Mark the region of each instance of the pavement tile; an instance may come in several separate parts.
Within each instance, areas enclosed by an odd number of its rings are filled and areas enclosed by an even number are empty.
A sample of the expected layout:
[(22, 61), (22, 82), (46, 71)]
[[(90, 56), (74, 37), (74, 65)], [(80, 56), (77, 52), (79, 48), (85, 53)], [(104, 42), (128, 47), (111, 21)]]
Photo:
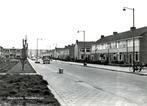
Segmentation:
[(61, 99), (63, 100), (65, 104), (63, 105), (68, 106), (132, 106), (139, 106), (135, 104), (134, 104), (129, 101), (128, 101), (124, 98), (117, 95), (112, 95), (111, 93), (104, 91), (100, 89), (98, 89), (89, 84), (85, 82), (80, 81), (78, 78), (70, 75), (65, 74), (67, 73), (61, 74), (59, 74), (51, 70), (47, 72), (43, 72), (43, 71), (36, 68), (35, 70), (42, 75), (44, 79), (48, 81), (49, 84), (60, 98)]
[[(122, 98), (116, 97), (112, 95), (102, 91), (96, 89), (92, 87), (88, 86), (85, 84), (78, 83), (73, 80), (72, 80), (65, 76), (64, 75), (59, 77), (59, 75), (53, 75), (55, 74), (51, 75), (51, 73), (49, 77), (48, 75), (48, 79), (44, 78), (48, 81), (49, 81), (49, 85), (50, 83), (56, 91), (60, 96), (66, 103), (67, 104), (70, 106), (90, 106), (91, 104), (95, 105), (101, 103), (99, 104), (104, 104), (104, 106), (107, 102), (107, 105), (105, 106), (108, 106), (112, 104), (114, 105), (117, 102), (115, 101), (120, 99), (122, 102)], [(50, 78), (53, 80), (51, 82)], [(94, 102), (93, 104), (94, 100), (96, 100), (95, 103)], [(51, 78), (52, 77), (54, 77), (54, 81), (53, 78)], [(57, 78), (58, 80), (58, 81), (56, 80)], [(72, 93), (72, 98), (71, 96)], [(78, 89), (78, 93), (77, 91)], [(108, 102), (109, 100), (109, 104)], [(101, 102), (102, 101), (104, 102)]]

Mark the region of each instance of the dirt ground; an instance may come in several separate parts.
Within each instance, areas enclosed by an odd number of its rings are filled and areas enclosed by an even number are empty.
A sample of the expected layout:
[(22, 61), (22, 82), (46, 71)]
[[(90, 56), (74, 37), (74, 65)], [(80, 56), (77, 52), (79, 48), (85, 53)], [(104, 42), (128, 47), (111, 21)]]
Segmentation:
[(7, 72), (13, 67), (17, 64), (18, 64), (19, 61), (17, 60), (14, 61), (14, 60), (10, 61), (1, 61), (0, 64), (0, 73), (6, 73)]
[(50, 104), (52, 106), (60, 106), (60, 105), (56, 99), (55, 100), (54, 96), (47, 87), (48, 83), (44, 80), (43, 80), (42, 76), (38, 75), (21, 75), (13, 74), (13, 75), (8, 74), (6, 75), (1, 75), (0, 78), (0, 96), (1, 100), (0, 103), (6, 103), (16, 106), (17, 104), (21, 105), (25, 104), (27, 105), (34, 104), (42, 106), (40, 105), (48, 105)]

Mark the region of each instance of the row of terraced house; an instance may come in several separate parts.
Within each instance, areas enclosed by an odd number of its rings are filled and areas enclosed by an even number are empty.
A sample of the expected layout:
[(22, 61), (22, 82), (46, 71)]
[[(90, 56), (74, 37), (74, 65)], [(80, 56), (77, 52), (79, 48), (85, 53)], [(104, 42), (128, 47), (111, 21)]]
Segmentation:
[(22, 53), (22, 50), (17, 48), (12, 47), (14, 48), (3, 48), (1, 45), (0, 47), (0, 58), (12, 58), (10, 59), (15, 58), (20, 58)]
[[(132, 31), (131, 29), (127, 31), (119, 33), (117, 32), (113, 32), (113, 34), (107, 36), (101, 35), (101, 38), (95, 41), (89, 42), (86, 41), (85, 44), (85, 52), (87, 61), (94, 62), (99, 62), (104, 63), (106, 62), (110, 64), (111, 63), (130, 64), (132, 63), (133, 53), (133, 37), (134, 35), (134, 60), (138, 62), (141, 62), (147, 64), (147, 27), (143, 27), (134, 30), (134, 34), (132, 35)], [(70, 45), (66, 46), (63, 48), (55, 48), (54, 50), (50, 50), (49, 53), (50, 56), (54, 58), (66, 60), (71, 60), (76, 61), (85, 59), (84, 58), (84, 43), (83, 41), (79, 41), (77, 40), (75, 44)]]

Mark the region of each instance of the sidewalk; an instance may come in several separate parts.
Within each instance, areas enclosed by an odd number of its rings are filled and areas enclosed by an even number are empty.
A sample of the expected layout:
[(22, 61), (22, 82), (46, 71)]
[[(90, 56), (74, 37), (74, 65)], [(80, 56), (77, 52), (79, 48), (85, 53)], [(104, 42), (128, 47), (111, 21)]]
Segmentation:
[[(125, 67), (115, 66), (105, 65), (93, 64), (89, 64), (88, 62), (87, 67), (99, 68), (108, 70), (113, 71), (123, 72), (128, 73), (132, 73), (134, 72), (130, 71), (129, 67)], [(147, 67), (145, 67), (143, 68), (145, 69), (140, 72), (136, 72), (133, 74), (146, 75), (147, 75)], [(78, 65), (83, 65), (83, 63), (69, 62), (64, 62), (66, 63)], [(62, 60), (62, 62), (63, 62), (63, 61)]]

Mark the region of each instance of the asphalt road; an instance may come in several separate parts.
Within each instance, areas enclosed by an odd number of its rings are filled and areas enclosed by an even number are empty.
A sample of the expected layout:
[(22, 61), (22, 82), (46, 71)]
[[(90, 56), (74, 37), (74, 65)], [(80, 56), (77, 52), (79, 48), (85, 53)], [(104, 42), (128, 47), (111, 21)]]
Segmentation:
[[(72, 104), (74, 106), (82, 106), (82, 104), (84, 104), (83, 106), (94, 106), (114, 106), (114, 104), (117, 106), (147, 106), (147, 76), (141, 76), (139, 75), (120, 72), (112, 71), (101, 69), (89, 67), (85, 67), (78, 65), (71, 64), (59, 61), (51, 61), (51, 64), (36, 64), (32, 63), (36, 70), (46, 78), (51, 85), (57, 92), (60, 96), (66, 103), (68, 105)], [(62, 76), (58, 74), (57, 73), (59, 68), (63, 68), (64, 72)], [(81, 91), (78, 91), (82, 94), (77, 93), (76, 89), (81, 89)], [(66, 93), (66, 90), (69, 94), (65, 95), (62, 93)], [(72, 90), (68, 92), (69, 88)], [(72, 94), (73, 98), (71, 98), (70, 97)], [(73, 83), (73, 81), (77, 83), (77, 84)], [(90, 93), (86, 95), (85, 93)], [(70, 98), (70, 100), (69, 102), (68, 98)], [(84, 99), (83, 103), (81, 101)], [(52, 82), (54, 81), (56, 80), (56, 82)], [(88, 98), (85, 97), (88, 96)], [(85, 92), (83, 93), (80, 92)], [(67, 97), (64, 96), (69, 96)], [(88, 104), (93, 104), (91, 105)]]

